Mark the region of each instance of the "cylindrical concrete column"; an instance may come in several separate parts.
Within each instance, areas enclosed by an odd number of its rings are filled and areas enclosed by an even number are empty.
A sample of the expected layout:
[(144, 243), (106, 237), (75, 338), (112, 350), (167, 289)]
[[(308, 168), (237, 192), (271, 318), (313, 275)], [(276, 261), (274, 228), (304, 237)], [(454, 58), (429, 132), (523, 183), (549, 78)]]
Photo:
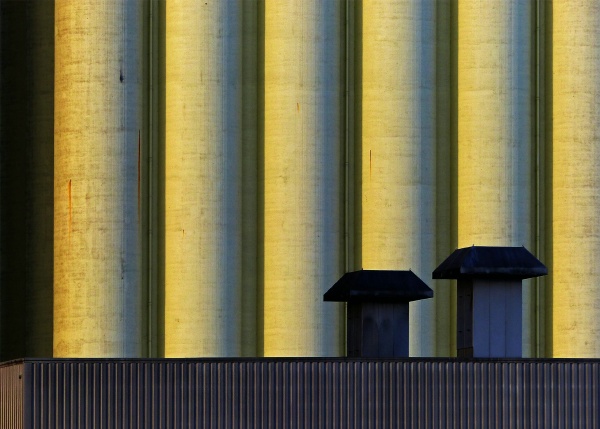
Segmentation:
[[(533, 176), (532, 145), (534, 134), (533, 85), (534, 44), (534, 2), (522, 0), (494, 0), (483, 2), (475, 0), (462, 0), (458, 5), (458, 247), (474, 245), (497, 246), (524, 246), (531, 248), (533, 234), (532, 181)], [(531, 285), (524, 281), (523, 294), (523, 354), (530, 357), (533, 347), (531, 339), (535, 324), (531, 322), (530, 312), (535, 310), (531, 297)]]
[[(398, 1), (373, 0), (363, 2), (362, 31), (362, 206), (361, 237), (362, 268), (369, 269), (413, 270), (420, 278), (429, 278), (436, 265), (435, 256), (435, 136), (436, 126), (435, 93), (435, 2), (431, 0)], [(435, 352), (435, 300), (410, 304), (410, 356), (433, 356)]]
[(142, 62), (142, 2), (114, 0), (101, 1), (87, 0), (83, 1), (56, 1), (55, 95), (54, 266), (54, 355), (58, 357), (81, 357), (140, 356), (142, 334), (140, 208), (140, 151), (143, 133), (142, 91), (144, 82)]
[(323, 302), (323, 295), (342, 275), (342, 207), (343, 197), (341, 159), (344, 125), (343, 116), (344, 1), (300, 0), (289, 1), (267, 0), (265, 4), (265, 76), (264, 161), (264, 356), (336, 356), (343, 353), (343, 321), (340, 305)]
[(600, 56), (600, 2), (592, 0), (574, 2), (567, 0), (553, 1), (552, 44), (553, 71), (552, 158), (552, 214), (553, 218), (552, 239), (552, 357), (590, 358), (600, 356), (600, 291), (597, 286), (600, 274), (600, 232), (600, 124), (597, 117), (600, 107), (600, 78), (597, 73)]
[(165, 176), (165, 356), (172, 357), (213, 356), (236, 356), (241, 354), (241, 154), (242, 49), (242, 1), (201, 2), (194, 0), (166, 2), (166, 159)]

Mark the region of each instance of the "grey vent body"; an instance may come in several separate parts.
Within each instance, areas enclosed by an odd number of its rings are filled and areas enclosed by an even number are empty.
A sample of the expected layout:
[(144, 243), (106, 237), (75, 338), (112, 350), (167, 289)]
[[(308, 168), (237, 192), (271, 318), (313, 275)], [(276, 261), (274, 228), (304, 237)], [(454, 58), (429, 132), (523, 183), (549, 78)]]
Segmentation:
[(457, 356), (462, 357), (522, 357), (522, 289), (520, 280), (506, 280), (502, 281), (483, 279), (466, 279), (458, 281), (457, 306)]
[(408, 345), (409, 327), (409, 303), (349, 302), (347, 309), (348, 316), (347, 351), (349, 357), (409, 357)]

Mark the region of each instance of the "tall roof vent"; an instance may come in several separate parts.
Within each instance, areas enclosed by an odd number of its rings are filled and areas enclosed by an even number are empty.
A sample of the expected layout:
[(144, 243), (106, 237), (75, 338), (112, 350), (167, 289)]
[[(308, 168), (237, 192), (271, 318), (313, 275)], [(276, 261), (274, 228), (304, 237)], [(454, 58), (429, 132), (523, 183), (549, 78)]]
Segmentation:
[(457, 356), (462, 357), (522, 357), (522, 279), (546, 275), (548, 269), (524, 247), (503, 247), (473, 246), (456, 250), (432, 272), (433, 279), (457, 279)]

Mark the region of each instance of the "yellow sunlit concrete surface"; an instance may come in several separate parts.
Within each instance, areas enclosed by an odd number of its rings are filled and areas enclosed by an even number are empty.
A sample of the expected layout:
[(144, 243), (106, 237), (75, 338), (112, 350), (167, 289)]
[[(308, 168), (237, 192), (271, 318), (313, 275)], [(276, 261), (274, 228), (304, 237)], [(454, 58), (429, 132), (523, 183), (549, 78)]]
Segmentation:
[(139, 356), (142, 350), (141, 253), (139, 161), (143, 109), (142, 98), (142, 2), (126, 3), (116, 0), (103, 2), (79, 2), (57, 1), (55, 12), (55, 101), (54, 232), (54, 355), (62, 357), (91, 356)]
[[(533, 63), (535, 32), (534, 23), (535, 2), (494, 0), (485, 2), (459, 1), (458, 9), (458, 248), (480, 243), (496, 246), (524, 246), (537, 253), (532, 246), (535, 228), (533, 202), (534, 184), (533, 170), (535, 166), (532, 148), (534, 136), (534, 76)], [(537, 316), (529, 314), (537, 311), (531, 281), (525, 281), (523, 289), (523, 351), (526, 356), (535, 356), (531, 330), (535, 329)]]
[(554, 356), (598, 357), (600, 353), (600, 290), (598, 286), (600, 273), (599, 257), (600, 253), (600, 171), (598, 167), (600, 159), (599, 85), (597, 72), (600, 42), (600, 29), (598, 22), (600, 3), (593, 1), (570, 2), (566, 1), (555, 1), (553, 13), (553, 83), (552, 200), (553, 225), (552, 234), (554, 267), (552, 277), (552, 351)]
[(166, 63), (165, 242), (165, 356), (238, 356), (241, 352), (241, 118), (242, 87), (241, 80), (242, 2), (200, 2), (192, 0), (166, 3)]
[(343, 75), (344, 42), (343, 35), (344, 11), (343, 2), (326, 2), (315, 0), (285, 2), (271, 0), (265, 2), (264, 95), (264, 315), (264, 356), (336, 356), (343, 353), (343, 324), (339, 304), (323, 303), (322, 295), (343, 273), (342, 260), (343, 190), (341, 178), (344, 117), (342, 100), (344, 88)]
[(431, 280), (431, 271), (456, 248), (473, 245), (525, 246), (549, 266), (549, 279), (526, 282), (523, 291), (523, 354), (532, 357), (594, 357), (600, 355), (600, 178), (598, 171), (598, 59), (600, 55), (600, 1), (582, 1), (289, 0), (178, 1), (62, 0), (40, 2), (25, 0), (0, 6), (1, 47), (0, 96), (0, 360), (29, 356), (48, 357), (340, 356), (345, 353), (345, 306), (323, 302), (323, 293), (347, 271), (362, 269), (411, 269), (435, 290), (435, 298), (411, 304), (410, 356), (455, 356), (455, 282)]
[[(436, 161), (435, 134), (436, 121), (435, 98), (435, 9), (433, 1), (390, 2), (382, 0), (364, 2), (362, 14), (362, 137), (361, 142), (362, 164), (362, 206), (361, 241), (362, 267), (366, 269), (411, 269), (423, 279), (428, 279), (435, 266), (435, 169), (422, 166), (434, 166)], [(417, 356), (430, 356), (435, 354), (435, 305), (431, 299), (410, 304), (410, 354)]]

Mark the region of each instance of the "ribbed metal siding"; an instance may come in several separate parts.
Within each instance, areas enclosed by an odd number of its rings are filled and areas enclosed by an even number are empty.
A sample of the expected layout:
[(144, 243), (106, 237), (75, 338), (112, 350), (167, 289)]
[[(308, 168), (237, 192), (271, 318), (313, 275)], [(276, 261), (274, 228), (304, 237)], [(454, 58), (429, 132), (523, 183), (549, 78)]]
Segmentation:
[(599, 428), (599, 361), (485, 361), (467, 362), (434, 360), (404, 361), (297, 360), (211, 361), (170, 360), (156, 361), (74, 361), (27, 361), (27, 401), (31, 402), (31, 412), (26, 417), (26, 428), (47, 428), (106, 427), (125, 428), (179, 428), (183, 427), (238, 428), (254, 427), (287, 428), (313, 427), (344, 428), (375, 428), (402, 427), (427, 428)]
[(0, 365), (0, 429), (19, 429), (23, 428), (23, 418), (24, 414), (23, 399), (23, 364), (20, 362), (15, 364)]

